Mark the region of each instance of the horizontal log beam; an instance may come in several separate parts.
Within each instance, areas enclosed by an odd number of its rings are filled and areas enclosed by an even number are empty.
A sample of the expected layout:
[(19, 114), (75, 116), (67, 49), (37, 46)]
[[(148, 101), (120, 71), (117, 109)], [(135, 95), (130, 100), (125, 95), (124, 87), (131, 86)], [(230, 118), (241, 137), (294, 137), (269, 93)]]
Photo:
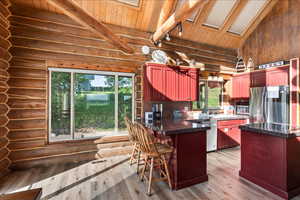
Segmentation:
[(10, 142), (10, 144), (8, 146), (9, 149), (13, 149), (14, 151), (19, 150), (24, 150), (28, 149), (37, 148), (45, 146), (45, 139), (47, 138), (36, 138), (29, 141), (14, 141)]
[(135, 63), (129, 61), (125, 61), (117, 59), (109, 59), (100, 57), (92, 56), (86, 56), (74, 54), (62, 53), (57, 53), (49, 51), (32, 49), (28, 48), (12, 47), (10, 51), (14, 56), (26, 58), (44, 59), (47, 60), (58, 60), (71, 61), (73, 62), (77, 61), (81, 62), (84, 60), (86, 64), (93, 64), (101, 66), (106, 64), (111, 66), (112, 68), (115, 66), (119, 66), (123, 68), (135, 69), (143, 63), (139, 62), (135, 62)]
[(28, 69), (26, 68), (21, 70), (17, 68), (17, 69), (12, 66), (13, 67), (9, 68), (8, 73), (13, 77), (20, 77), (35, 78), (44, 79), (46, 80), (47, 73), (45, 69)]
[(46, 129), (42, 129), (40, 130), (36, 130), (18, 131), (10, 131), (8, 137), (10, 140), (11, 141), (26, 141), (35, 140), (37, 138), (45, 138), (47, 135), (47, 131)]
[(17, 99), (9, 98), (7, 104), (8, 106), (9, 104), (10, 109), (33, 109), (46, 108), (46, 103), (48, 102), (44, 99)]
[(43, 119), (37, 119), (35, 120), (26, 120), (10, 121), (7, 126), (10, 130), (29, 130), (27, 129), (33, 130), (40, 129), (44, 129), (46, 128), (47, 120)]
[(10, 39), (10, 40), (14, 47), (25, 47), (35, 49), (46, 50), (59, 53), (66, 53), (82, 55), (102, 57), (107, 59), (111, 58), (112, 59), (120, 59), (120, 60), (136, 62), (136, 61), (143, 62), (147, 61), (150, 58), (148, 58), (141, 53), (139, 54), (133, 54), (129, 56), (122, 53), (122, 52), (110, 49), (99, 48), (84, 46), (80, 46), (75, 44), (71, 44), (57, 43), (56, 41), (52, 42), (53, 41), (36, 40), (22, 37), (22, 38), (17, 37), (13, 35)]
[(81, 61), (73, 61), (55, 60), (48, 60), (47, 63), (48, 67), (63, 68), (84, 69), (82, 70), (92, 70), (109, 71), (126, 72), (131, 73), (135, 73), (137, 69), (138, 68), (132, 69), (116, 66), (112, 67), (111, 65), (101, 64), (87, 64)]
[(115, 46), (119, 49), (126, 53), (130, 54), (134, 53), (133, 49), (127, 45), (127, 44), (120, 40), (120, 38), (104, 24), (96, 19), (84, 10), (78, 5), (72, 1), (68, 0), (47, 0), (50, 4), (60, 9), (68, 16), (84, 26), (88, 27), (91, 31), (100, 36), (105, 38)]

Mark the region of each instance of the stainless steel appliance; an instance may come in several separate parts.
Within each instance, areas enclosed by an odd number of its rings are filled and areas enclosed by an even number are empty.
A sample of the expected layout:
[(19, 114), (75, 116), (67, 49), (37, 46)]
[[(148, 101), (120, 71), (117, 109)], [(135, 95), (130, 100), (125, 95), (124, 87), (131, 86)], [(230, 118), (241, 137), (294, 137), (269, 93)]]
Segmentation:
[(249, 105), (236, 105), (236, 114), (239, 115), (249, 115)]
[(250, 122), (262, 122), (282, 124), (289, 124), (289, 86), (269, 86), (267, 87), (258, 87), (250, 89)]
[(153, 118), (154, 120), (153, 113), (154, 112), (145, 112), (145, 122), (148, 123), (153, 123)]
[(163, 108), (163, 104), (152, 104), (153, 120), (158, 120), (158, 121), (162, 119)]
[(211, 128), (208, 130), (207, 131), (207, 152), (216, 151), (217, 149), (217, 119), (213, 118), (211, 118), (210, 121)]

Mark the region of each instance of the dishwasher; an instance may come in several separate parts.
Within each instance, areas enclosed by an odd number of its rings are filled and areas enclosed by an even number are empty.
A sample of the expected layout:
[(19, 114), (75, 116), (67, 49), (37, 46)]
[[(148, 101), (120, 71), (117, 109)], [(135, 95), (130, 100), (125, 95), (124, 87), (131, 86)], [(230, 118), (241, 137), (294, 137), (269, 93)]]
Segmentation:
[(216, 151), (217, 149), (217, 122), (218, 120), (214, 118), (210, 118), (210, 123), (211, 127), (208, 131), (207, 129), (207, 152)]

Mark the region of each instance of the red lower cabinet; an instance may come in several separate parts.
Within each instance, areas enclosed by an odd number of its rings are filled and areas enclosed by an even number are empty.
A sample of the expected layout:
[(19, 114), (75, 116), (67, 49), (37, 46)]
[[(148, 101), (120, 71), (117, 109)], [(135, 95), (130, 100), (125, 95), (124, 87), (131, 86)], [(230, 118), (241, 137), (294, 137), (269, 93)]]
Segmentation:
[(228, 148), (234, 147), (240, 145), (241, 132), (239, 128), (239, 125), (246, 123), (246, 120), (221, 120), (223, 121), (218, 121), (218, 125), (217, 142), (217, 148), (218, 150)]

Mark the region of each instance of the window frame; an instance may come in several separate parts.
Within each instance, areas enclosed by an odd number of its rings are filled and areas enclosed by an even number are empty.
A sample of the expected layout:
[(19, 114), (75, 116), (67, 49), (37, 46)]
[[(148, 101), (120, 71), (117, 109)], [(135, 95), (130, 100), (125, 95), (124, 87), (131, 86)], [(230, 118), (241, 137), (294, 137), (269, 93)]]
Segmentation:
[[(87, 140), (100, 138), (102, 136), (98, 136), (87, 138), (76, 138), (75, 136), (75, 132), (74, 125), (75, 127), (74, 102), (74, 84), (75, 74), (78, 73), (86, 74), (101, 75), (107, 75), (114, 76), (115, 80), (115, 109), (114, 113), (115, 121), (115, 131), (117, 131), (118, 127), (118, 107), (119, 109), (118, 102), (118, 97), (119, 83), (118, 85), (119, 76), (124, 76), (133, 78), (132, 79), (132, 120), (136, 119), (135, 118), (135, 73), (117, 72), (102, 71), (92, 70), (72, 69), (64, 68), (57, 68), (49, 67), (48, 70), (48, 143), (54, 143), (58, 142)], [(71, 96), (70, 103), (70, 126), (71, 138), (69, 139), (55, 140), (51, 139), (51, 119), (52, 115), (51, 108), (51, 101), (52, 93), (51, 89), (52, 81), (52, 72), (63, 72), (70, 73), (71, 77), (71, 83), (70, 92)], [(113, 135), (116, 136), (118, 135)]]
[[(223, 106), (223, 93), (224, 85), (224, 81), (213, 80), (201, 79), (199, 81), (199, 97), (198, 102), (200, 102), (200, 86), (201, 82), (205, 82), (205, 104), (204, 108), (198, 110), (204, 110), (208, 111), (209, 110), (221, 110)], [(217, 82), (221, 83), (221, 91), (220, 106), (218, 107), (208, 107), (208, 82)]]

